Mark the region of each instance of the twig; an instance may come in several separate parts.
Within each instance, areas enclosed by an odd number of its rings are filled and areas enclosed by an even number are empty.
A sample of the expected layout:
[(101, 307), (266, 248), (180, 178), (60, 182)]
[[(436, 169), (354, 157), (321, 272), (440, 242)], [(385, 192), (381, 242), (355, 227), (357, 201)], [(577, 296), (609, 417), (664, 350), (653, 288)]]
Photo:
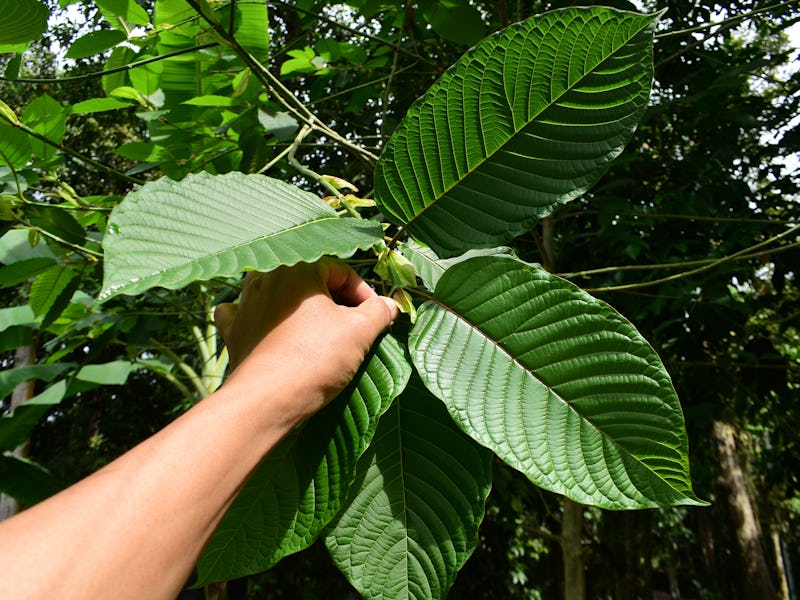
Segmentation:
[[(651, 271), (661, 269), (668, 269), (706, 265), (717, 262), (721, 259), (704, 259), (700, 260), (688, 261), (670, 263), (664, 263), (641, 265), (634, 265), (614, 266), (575, 272), (561, 273), (556, 273), (559, 277), (568, 278), (573, 278), (625, 271), (638, 271), (642, 270)], [(766, 256), (782, 252), (800, 246), (800, 242), (796, 242), (780, 247), (743, 255), (737, 257), (732, 260), (745, 260), (762, 256)]]
[(83, 80), (131, 70), (145, 65), (189, 53), (190, 53), (220, 45), (216, 42), (210, 42), (193, 47), (177, 50), (169, 53), (134, 62), (118, 67), (81, 75), (53, 78), (18, 78), (13, 80), (0, 75), (0, 81), (12, 81), (16, 83), (29, 83), (33, 84), (42, 83), (49, 83), (58, 84)]
[(78, 160), (114, 175), (124, 180), (141, 186), (145, 182), (138, 179), (127, 175), (109, 166), (94, 160), (60, 143), (53, 141), (22, 123), (9, 120), (0, 115), (0, 122), (18, 128), (30, 136), (35, 138), (52, 147), (57, 149)]
[[(633, 284), (586, 289), (587, 292), (598, 292), (621, 291), (635, 289), (657, 285), (696, 275), (712, 269), (718, 266), (738, 259), (745, 255), (765, 246), (775, 242), (800, 230), (800, 224), (782, 233), (733, 254), (715, 260), (707, 265), (691, 270), (655, 280)], [(799, 245), (796, 242), (789, 246)]]

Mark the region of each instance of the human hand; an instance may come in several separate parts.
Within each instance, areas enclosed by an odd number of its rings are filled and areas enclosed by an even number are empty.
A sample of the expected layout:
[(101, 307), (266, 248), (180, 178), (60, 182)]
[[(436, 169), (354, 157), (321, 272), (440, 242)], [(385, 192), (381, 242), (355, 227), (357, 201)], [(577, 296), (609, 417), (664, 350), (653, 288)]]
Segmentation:
[(285, 383), (297, 392), (290, 410), (297, 411), (298, 421), (309, 417), (337, 395), (352, 379), (377, 336), (397, 318), (398, 310), (393, 300), (377, 295), (347, 264), (334, 259), (324, 258), (314, 264), (300, 263), (292, 267), (281, 267), (268, 273), (250, 272), (245, 278), (239, 304), (220, 304), (215, 311), (215, 320), (228, 348), (233, 373), (231, 377), (256, 391), (268, 387), (278, 372)]

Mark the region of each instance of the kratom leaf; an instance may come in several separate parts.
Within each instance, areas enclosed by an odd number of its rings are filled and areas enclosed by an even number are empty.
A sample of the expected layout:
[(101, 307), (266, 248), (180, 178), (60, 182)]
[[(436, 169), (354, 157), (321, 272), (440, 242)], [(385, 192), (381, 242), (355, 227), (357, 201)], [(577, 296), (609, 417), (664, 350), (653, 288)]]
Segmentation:
[(30, 460), (10, 455), (0, 455), (0, 491), (29, 506), (45, 499), (61, 490), (63, 486), (46, 468)]
[[(66, 121), (69, 110), (47, 94), (43, 94), (28, 104), (22, 114), (22, 121), (29, 127), (43, 136), (56, 143), (61, 143), (66, 131)], [(34, 155), (47, 159), (51, 157), (58, 151), (49, 144), (32, 137), (30, 141)]]
[(482, 41), (455, 64), (410, 109), (391, 138), (375, 169), (375, 200), (390, 221), (404, 226), (414, 237), (432, 248), (441, 257), (453, 256), (468, 249), (501, 244), (530, 229), (534, 222), (561, 204), (577, 198), (599, 179), (611, 160), (619, 154), (631, 136), (647, 103), (652, 76), (652, 37), (656, 17), (595, 7), (563, 9), (532, 17)]
[(0, 44), (17, 44), (38, 39), (46, 29), (49, 16), (49, 11), (46, 5), (37, 0), (0, 0), (0, 14), (2, 18), (0, 22)]
[(341, 508), (355, 475), (356, 463), (371, 441), (381, 415), (406, 385), (411, 371), (405, 352), (394, 338), (388, 335), (377, 344), (355, 382), (337, 399), (274, 448), (247, 483), (223, 519), (198, 564), (199, 584), (251, 574), (269, 568), (283, 557), (308, 547)]
[(23, 131), (10, 125), (0, 122), (0, 167), (8, 166), (17, 169), (25, 165), (31, 158), (32, 151), (29, 136)]
[(0, 450), (11, 451), (24, 442), (29, 436), (32, 429), (52, 406), (56, 405), (65, 397), (66, 389), (66, 383), (62, 380), (52, 385), (39, 394), (17, 405), (11, 413), (0, 417)]
[(409, 340), (412, 359), (427, 387), (444, 402), (453, 418), (463, 430), (541, 487), (563, 494), (579, 502), (614, 509), (627, 509), (679, 504), (698, 505), (689, 477), (688, 446), (681, 407), (669, 377), (656, 353), (629, 322), (607, 305), (570, 283), (512, 258), (480, 257), (456, 264), (440, 279), (432, 301), (423, 304)]
[(366, 600), (429, 599), (444, 598), (457, 573), (477, 544), (477, 531), (484, 514), (484, 504), (491, 486), (491, 453), (458, 430), (439, 401), (415, 378), (407, 389), (381, 418), (373, 443), (359, 462), (357, 476), (346, 507), (329, 528), (325, 541), (336, 564)]
[(422, 5), (424, 16), (433, 30), (445, 39), (461, 44), (470, 45), (477, 43), (486, 35), (486, 26), (477, 7), (470, 5), (467, 0), (442, 0), (433, 2), (427, 2)]
[(417, 274), (425, 284), (429, 290), (434, 290), (439, 279), (449, 267), (465, 260), (479, 256), (490, 256), (501, 255), (514, 256), (514, 251), (508, 247), (501, 247), (470, 250), (461, 255), (446, 259), (439, 258), (431, 249), (420, 245), (413, 241), (401, 245), (400, 249), (413, 265)]
[(25, 260), (6, 266), (0, 268), (0, 289), (15, 286), (37, 275), (47, 269), (55, 263), (54, 259), (41, 257)]
[(31, 327), (37, 324), (33, 311), (29, 305), (24, 305), (0, 309), (0, 332), (12, 327), (22, 326), (25, 327)]
[(31, 286), (29, 302), (36, 316), (41, 316), (47, 314), (54, 305), (62, 292), (70, 287), (69, 284), (79, 275), (72, 268), (59, 265), (54, 265), (43, 272), (35, 279)]
[[(239, 2), (236, 6), (234, 18), (235, 19), (234, 38), (251, 54), (260, 61), (265, 61), (269, 56), (269, 42), (268, 11), (267, 2), (257, 2), (243, 3)], [(216, 10), (225, 29), (229, 29), (228, 20), (231, 11), (227, 5)]]
[(70, 111), (73, 114), (87, 114), (107, 111), (130, 107), (134, 104), (112, 97), (94, 98), (79, 102), (71, 106)]
[(127, 35), (125, 31), (101, 29), (89, 33), (77, 39), (72, 43), (67, 51), (65, 56), (72, 59), (85, 58), (113, 48), (123, 41), (127, 39)]
[(95, 0), (96, 5), (104, 17), (113, 28), (125, 31), (127, 23), (143, 26), (149, 25), (149, 17), (146, 11), (134, 0)]
[(27, 381), (38, 380), (50, 381), (74, 365), (69, 363), (56, 363), (52, 364), (33, 365), (8, 369), (0, 371), (0, 401), (13, 391), (16, 386)]
[(99, 299), (104, 300), (118, 294), (138, 294), (154, 286), (177, 289), (191, 282), (221, 276), (232, 276), (249, 269), (267, 271), (283, 265), (315, 261), (324, 254), (348, 257), (358, 249), (368, 248), (383, 237), (378, 223), (349, 218), (341, 218), (317, 196), (281, 181), (262, 176), (233, 173), (217, 176), (201, 173), (176, 182), (166, 178), (145, 185), (127, 196), (113, 211), (103, 243), (105, 252), (103, 289)]

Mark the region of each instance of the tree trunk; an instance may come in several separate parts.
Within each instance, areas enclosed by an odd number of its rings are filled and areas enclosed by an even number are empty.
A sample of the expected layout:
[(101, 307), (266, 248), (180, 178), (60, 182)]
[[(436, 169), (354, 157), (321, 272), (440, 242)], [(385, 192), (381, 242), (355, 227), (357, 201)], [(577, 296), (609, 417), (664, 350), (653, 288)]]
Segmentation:
[(742, 564), (740, 569), (741, 579), (739, 587), (742, 592), (742, 597), (764, 599), (776, 598), (776, 592), (771, 579), (764, 549), (763, 538), (746, 487), (743, 473), (737, 456), (733, 426), (715, 420), (713, 424), (713, 435), (717, 443), (720, 471), (718, 484), (727, 499), (727, 506), (730, 517), (735, 527), (735, 532)]
[[(34, 396), (35, 381), (20, 383), (13, 391), (11, 397), (10, 410)], [(33, 365), (35, 361), (35, 345), (18, 347), (15, 352), (14, 363), (14, 368)], [(0, 493), (0, 521), (7, 519), (19, 512), (20, 508), (19, 503), (13, 497)], [(27, 456), (28, 446), (27, 440), (15, 449), (11, 455), (20, 458)]]
[(565, 497), (563, 497), (563, 506), (561, 543), (564, 568), (564, 600), (585, 600), (585, 579), (582, 541), (583, 533), (583, 506)]
[(780, 527), (778, 523), (773, 521), (771, 528), (771, 539), (775, 561), (779, 587), (779, 593), (777, 597), (781, 600), (790, 600), (790, 591), (786, 568), (783, 556), (783, 546), (780, 531)]

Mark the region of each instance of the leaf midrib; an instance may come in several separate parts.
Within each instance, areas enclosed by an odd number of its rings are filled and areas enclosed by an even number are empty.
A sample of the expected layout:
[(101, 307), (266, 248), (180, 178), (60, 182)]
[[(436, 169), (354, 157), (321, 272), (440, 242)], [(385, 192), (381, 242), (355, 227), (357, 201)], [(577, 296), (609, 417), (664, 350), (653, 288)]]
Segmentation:
[[(598, 432), (605, 439), (609, 441), (622, 453), (628, 456), (638, 464), (682, 497), (691, 500), (690, 496), (676, 488), (669, 482), (650, 468), (623, 446), (618, 443), (616, 439), (607, 434), (602, 428), (594, 424), (592, 420), (585, 416), (567, 400), (559, 394), (532, 371), (524, 365), (501, 344), (463, 316), (437, 298), (431, 298), (428, 302), (437, 305), (476, 332), (490, 343), (506, 356), (523, 371), (531, 376), (582, 420)], [(609, 500), (613, 500), (605, 494), (603, 495)], [(652, 502), (654, 499), (648, 498)]]

